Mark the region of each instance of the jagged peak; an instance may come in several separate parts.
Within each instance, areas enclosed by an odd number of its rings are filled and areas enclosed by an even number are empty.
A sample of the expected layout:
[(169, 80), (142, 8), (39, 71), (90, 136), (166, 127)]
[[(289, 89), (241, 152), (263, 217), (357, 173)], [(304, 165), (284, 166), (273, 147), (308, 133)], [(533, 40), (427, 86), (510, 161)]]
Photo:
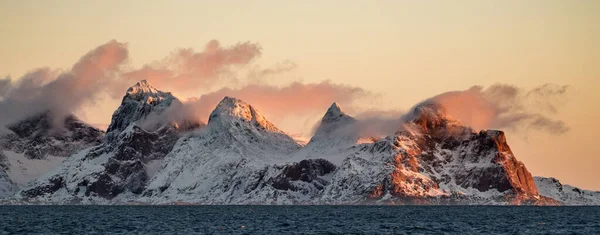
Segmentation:
[(141, 80), (132, 86), (128, 88), (124, 99), (131, 99), (139, 101), (150, 102), (167, 98), (174, 96), (169, 92), (161, 91), (155, 88), (148, 83), (147, 80)]
[(413, 108), (413, 112), (405, 117), (406, 121), (413, 123), (420, 127), (427, 132), (434, 131), (438, 129), (442, 130), (451, 127), (463, 127), (462, 123), (450, 115), (448, 113), (446, 109), (442, 104), (432, 101), (426, 101), (417, 105)]
[(328, 113), (336, 114), (340, 113), (344, 113), (343, 112), (341, 108), (337, 102), (334, 102), (330, 107), (327, 112)]
[(257, 110), (252, 106), (243, 101), (233, 97), (225, 96), (219, 103), (215, 109), (214, 109), (209, 118), (208, 125), (210, 125), (218, 121), (221, 123), (226, 122), (230, 123), (229, 120), (242, 120), (248, 123), (251, 123), (264, 129), (273, 132), (282, 132), (270, 122)]
[(342, 108), (335, 102), (328, 108), (328, 109), (321, 121), (322, 124), (324, 124), (336, 122), (343, 120), (353, 120), (355, 119), (343, 112)]
[(252, 120), (252, 107), (248, 104), (241, 100), (231, 97), (225, 96), (219, 103), (213, 111), (210, 116), (209, 121), (213, 118), (213, 114), (219, 114), (228, 116), (237, 117), (241, 118), (245, 120)]
[(335, 135), (335, 138), (350, 139), (351, 142), (358, 139), (356, 126), (350, 126), (356, 123), (356, 119), (344, 113), (342, 109), (338, 104), (334, 102), (329, 108), (323, 117), (319, 126), (310, 142), (314, 142), (323, 139), (333, 138)]
[[(124, 130), (131, 124), (143, 119), (152, 113), (158, 115), (165, 111), (173, 102), (181, 102), (169, 92), (161, 91), (153, 87), (145, 80), (141, 80), (129, 88), (124, 96), (120, 106), (114, 111), (111, 122), (107, 130), (107, 133), (117, 130), (119, 132)], [(107, 135), (111, 139), (113, 135)]]
[(438, 118), (447, 119), (448, 117), (447, 111), (445, 107), (442, 105), (438, 103), (434, 102), (424, 102), (414, 107), (413, 112), (414, 117), (415, 119), (424, 118)]
[(128, 88), (127, 92), (128, 94), (143, 93), (158, 93), (158, 90), (150, 85), (147, 81), (148, 80), (141, 80), (132, 86)]
[(485, 130), (485, 132), (490, 138), (495, 139), (501, 142), (506, 142), (505, 132), (498, 130)]

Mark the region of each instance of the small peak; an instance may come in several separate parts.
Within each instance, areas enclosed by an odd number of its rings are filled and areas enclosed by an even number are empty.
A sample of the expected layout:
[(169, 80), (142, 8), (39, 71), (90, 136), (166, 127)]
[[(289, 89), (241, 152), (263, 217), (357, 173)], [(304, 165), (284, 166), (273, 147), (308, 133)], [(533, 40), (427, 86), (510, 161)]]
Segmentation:
[(252, 107), (248, 104), (243, 101), (229, 96), (225, 96), (219, 103), (216, 107), (211, 114), (209, 118), (209, 123), (216, 118), (221, 116), (230, 117), (235, 117), (246, 120), (252, 120), (254, 111)]
[(341, 108), (335, 101), (330, 107), (328, 110), (328, 111), (335, 112), (342, 112)]
[(153, 93), (158, 93), (159, 91), (150, 85), (147, 81), (148, 80), (141, 80), (127, 90), (127, 94), (149, 93), (155, 94)]
[(420, 104), (415, 107), (413, 113), (416, 119), (424, 116), (429, 117), (437, 117), (444, 118), (447, 116), (447, 112), (445, 107), (438, 103), (432, 102), (425, 102)]
[(336, 133), (336, 135), (343, 136), (353, 139), (354, 137), (354, 133), (348, 133), (356, 129), (354, 128), (345, 128), (350, 125), (354, 125), (356, 123), (356, 119), (344, 113), (341, 108), (338, 104), (334, 102), (327, 111), (323, 117), (320, 124), (316, 130), (315, 135), (311, 138), (311, 142), (318, 141), (317, 139), (324, 138), (329, 138), (331, 134)]
[(486, 135), (492, 139), (499, 144), (506, 144), (506, 137), (504, 132), (499, 130), (487, 130), (485, 131), (484, 131)]
[(506, 138), (503, 136), (505, 136), (504, 132), (499, 130), (487, 130), (485, 131), (487, 135), (493, 138)]
[(430, 101), (426, 101), (416, 106), (413, 110), (412, 115), (406, 116), (406, 120), (420, 126), (423, 131), (432, 133), (441, 131), (445, 133), (449, 127), (461, 127), (463, 126), (459, 121), (455, 119), (447, 113), (446, 108), (440, 104), (436, 102)]
[(229, 96), (225, 96), (219, 103), (213, 112), (214, 113), (225, 114), (233, 116), (241, 117), (245, 119), (251, 119), (252, 114), (251, 110), (251, 106), (243, 101)]
[(422, 123), (429, 122), (454, 121), (454, 118), (447, 114), (447, 111), (445, 107), (438, 103), (429, 101), (426, 101), (414, 107), (412, 114), (412, 116), (409, 116), (409, 120), (412, 120), (413, 122)]
[(234, 108), (237, 106), (250, 106), (243, 101), (233, 97), (225, 96), (219, 103), (217, 107), (229, 107)]
[(343, 117), (347, 117), (349, 118), (351, 117), (346, 114), (345, 114), (339, 105), (335, 102), (329, 107), (329, 108), (325, 114), (322, 119), (322, 123), (329, 123), (337, 121), (342, 119), (346, 119)]
[(141, 80), (134, 85), (129, 88), (124, 96), (124, 100), (132, 100), (139, 101), (147, 103), (156, 103), (161, 101), (164, 99), (171, 99), (175, 97), (169, 92), (160, 91), (152, 86), (145, 80)]
[[(131, 124), (143, 119), (152, 113), (152, 114), (159, 115), (167, 109), (173, 102), (180, 103), (182, 102), (169, 92), (165, 92), (158, 90), (153, 87), (145, 80), (141, 80), (129, 88), (124, 96), (120, 106), (114, 112), (112, 116), (111, 123), (107, 129), (107, 133), (117, 130), (115, 133), (119, 133), (127, 128)], [(112, 136), (118, 134), (111, 134), (107, 137), (112, 138)]]
[(146, 81), (145, 79), (140, 81), (135, 85), (141, 86), (150, 87), (149, 82), (148, 84), (147, 79)]
[(232, 97), (225, 96), (213, 111), (209, 118), (208, 124), (211, 125), (211, 123), (228, 123), (227, 125), (238, 123), (238, 122), (233, 120), (242, 120), (243, 122), (250, 123), (255, 126), (259, 126), (266, 130), (273, 132), (282, 132), (271, 123), (261, 114), (255, 108), (243, 101)]

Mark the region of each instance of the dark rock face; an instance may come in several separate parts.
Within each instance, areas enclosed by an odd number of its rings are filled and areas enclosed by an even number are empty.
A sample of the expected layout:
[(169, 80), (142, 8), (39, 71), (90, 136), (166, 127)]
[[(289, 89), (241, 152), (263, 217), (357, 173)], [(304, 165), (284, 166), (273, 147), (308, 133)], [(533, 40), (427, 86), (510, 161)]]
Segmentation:
[(146, 163), (151, 160), (160, 159), (170, 152), (178, 138), (179, 131), (173, 127), (169, 127), (163, 128), (155, 132), (148, 132), (134, 125), (132, 134), (130, 134), (123, 138), (121, 144), (117, 147), (114, 159), (124, 161), (138, 160), (144, 163)]
[(144, 165), (153, 160), (158, 160), (164, 158), (172, 149), (179, 137), (179, 133), (173, 127), (168, 127), (161, 129), (156, 132), (147, 132), (138, 127), (134, 127), (132, 133), (123, 139), (114, 151), (114, 157), (110, 158), (104, 166), (105, 170), (91, 186), (86, 193), (86, 197), (93, 193), (99, 196), (109, 199), (124, 191), (129, 191), (135, 194), (140, 194), (143, 190), (149, 177), (145, 169)]
[(306, 160), (303, 160), (299, 162), (284, 166), (280, 175), (271, 180), (270, 185), (276, 189), (281, 190), (287, 190), (296, 191), (300, 189), (294, 186), (293, 181), (300, 181), (313, 184), (317, 189), (323, 189), (328, 183), (327, 181), (320, 178), (320, 177), (333, 172), (337, 168), (333, 164), (326, 160), (322, 159), (310, 159)]
[(45, 184), (34, 188), (25, 190), (21, 192), (22, 195), (26, 197), (35, 197), (40, 195), (49, 194), (55, 192), (61, 188), (65, 187), (65, 182), (62, 176), (55, 176), (51, 178)]
[[(144, 165), (153, 160), (163, 159), (166, 154), (170, 152), (179, 137), (179, 132), (171, 127), (166, 127), (154, 132), (147, 132), (138, 127), (134, 127), (131, 133), (122, 137), (116, 146), (110, 143), (105, 143), (96, 147), (92, 150), (83, 158), (87, 161), (91, 161), (103, 155), (112, 155), (103, 165), (104, 171), (91, 173), (88, 177), (83, 177), (77, 182), (78, 187), (71, 192), (73, 196), (77, 195), (94, 196), (110, 199), (124, 192), (130, 192), (136, 194), (140, 194), (144, 189), (149, 177)], [(56, 178), (62, 178), (62, 175), (57, 175), (49, 181), (51, 186), (43, 185), (28, 189), (22, 192), (22, 196), (32, 198), (53, 193), (62, 188), (53, 183), (52, 180)]]
[(96, 128), (90, 126), (80, 121), (73, 115), (66, 117), (61, 127), (52, 126), (53, 120), (51, 113), (47, 112), (36, 116), (33, 116), (18, 123), (8, 126), (13, 133), (8, 134), (0, 137), (0, 148), (10, 150), (20, 153), (24, 153), (27, 158), (34, 159), (42, 159), (49, 155), (63, 157), (69, 156), (79, 150), (88, 147), (98, 144), (102, 141), (104, 132)]
[(504, 166), (505, 172), (505, 176), (508, 180), (512, 188), (519, 194), (524, 194), (537, 195), (538, 193), (534, 180), (530, 172), (526, 169), (525, 165), (514, 157), (512, 152), (506, 141), (504, 132), (500, 131), (486, 131), (487, 136), (486, 141), (492, 143), (487, 145), (498, 151), (496, 155), (495, 162)]

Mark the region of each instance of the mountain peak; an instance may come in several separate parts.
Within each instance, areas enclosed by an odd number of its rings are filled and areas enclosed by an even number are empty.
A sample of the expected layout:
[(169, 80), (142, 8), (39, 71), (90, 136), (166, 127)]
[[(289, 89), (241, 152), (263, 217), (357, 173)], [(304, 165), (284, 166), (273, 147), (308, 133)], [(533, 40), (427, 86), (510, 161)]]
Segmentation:
[[(169, 92), (163, 92), (158, 90), (152, 86), (146, 81), (148, 80), (141, 80), (134, 85), (128, 88), (127, 92), (125, 93), (129, 96), (135, 96), (139, 94), (148, 94), (153, 95), (155, 96), (159, 94), (167, 93)], [(143, 95), (138, 95), (141, 96)]]
[(341, 107), (336, 103), (338, 102), (336, 102), (332, 103), (332, 104), (328, 110), (328, 112), (342, 112)]
[(335, 102), (328, 108), (328, 109), (324, 116), (323, 117), (321, 123), (323, 124), (336, 122), (342, 120), (349, 119), (353, 119), (353, 118), (343, 112), (342, 108)]
[(301, 146), (284, 132), (279, 129), (265, 118), (257, 109), (243, 101), (235, 98), (225, 96), (213, 111), (209, 117), (208, 126), (209, 133), (213, 133), (217, 136), (221, 136), (221, 140), (234, 141), (238, 144), (242, 144), (249, 148), (268, 149), (274, 149), (279, 152), (282, 151), (288, 153), (297, 149)]
[(447, 111), (445, 107), (438, 103), (432, 102), (426, 102), (416, 106), (413, 111), (413, 115), (417, 118), (446, 118), (447, 114)]
[[(141, 80), (129, 88), (122, 100), (121, 104), (113, 114), (111, 123), (108, 128), (107, 133), (111, 132), (114, 130), (123, 131), (131, 124), (146, 117), (151, 113), (160, 114), (170, 106), (173, 101), (181, 102), (169, 92), (165, 92), (158, 90), (150, 85), (146, 80)], [(111, 135), (106, 135), (110, 137)]]
[(333, 138), (340, 139), (345, 142), (355, 143), (357, 139), (356, 127), (352, 125), (356, 124), (356, 119), (344, 113), (341, 108), (338, 104), (334, 102), (329, 108), (323, 117), (319, 126), (316, 131), (314, 136), (310, 140), (309, 144), (323, 141), (328, 141)]
[[(231, 97), (225, 96), (219, 103), (213, 112), (214, 113), (218, 112), (219, 113), (242, 118), (243, 119), (248, 120), (252, 119), (252, 107), (248, 104), (241, 100)], [(211, 118), (213, 116), (211, 113)]]
[(409, 116), (409, 121), (421, 127), (424, 131), (429, 132), (439, 130), (443, 130), (448, 127), (455, 126), (463, 126), (460, 122), (448, 114), (446, 108), (442, 105), (438, 103), (434, 102), (425, 102), (418, 105), (413, 109), (412, 116)]
[(282, 132), (271, 123), (261, 114), (252, 106), (241, 100), (231, 97), (225, 96), (220, 102), (210, 115), (208, 123), (210, 124), (215, 122), (232, 124), (239, 127), (239, 122), (233, 120), (240, 120), (245, 122), (272, 132)]

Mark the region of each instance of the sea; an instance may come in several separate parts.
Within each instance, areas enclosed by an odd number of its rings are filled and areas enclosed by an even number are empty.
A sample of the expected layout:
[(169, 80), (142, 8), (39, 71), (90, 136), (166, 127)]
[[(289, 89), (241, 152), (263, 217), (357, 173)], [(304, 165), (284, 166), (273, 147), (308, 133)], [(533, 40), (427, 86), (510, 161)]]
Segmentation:
[(525, 206), (0, 206), (0, 234), (600, 234), (600, 207), (547, 207)]

